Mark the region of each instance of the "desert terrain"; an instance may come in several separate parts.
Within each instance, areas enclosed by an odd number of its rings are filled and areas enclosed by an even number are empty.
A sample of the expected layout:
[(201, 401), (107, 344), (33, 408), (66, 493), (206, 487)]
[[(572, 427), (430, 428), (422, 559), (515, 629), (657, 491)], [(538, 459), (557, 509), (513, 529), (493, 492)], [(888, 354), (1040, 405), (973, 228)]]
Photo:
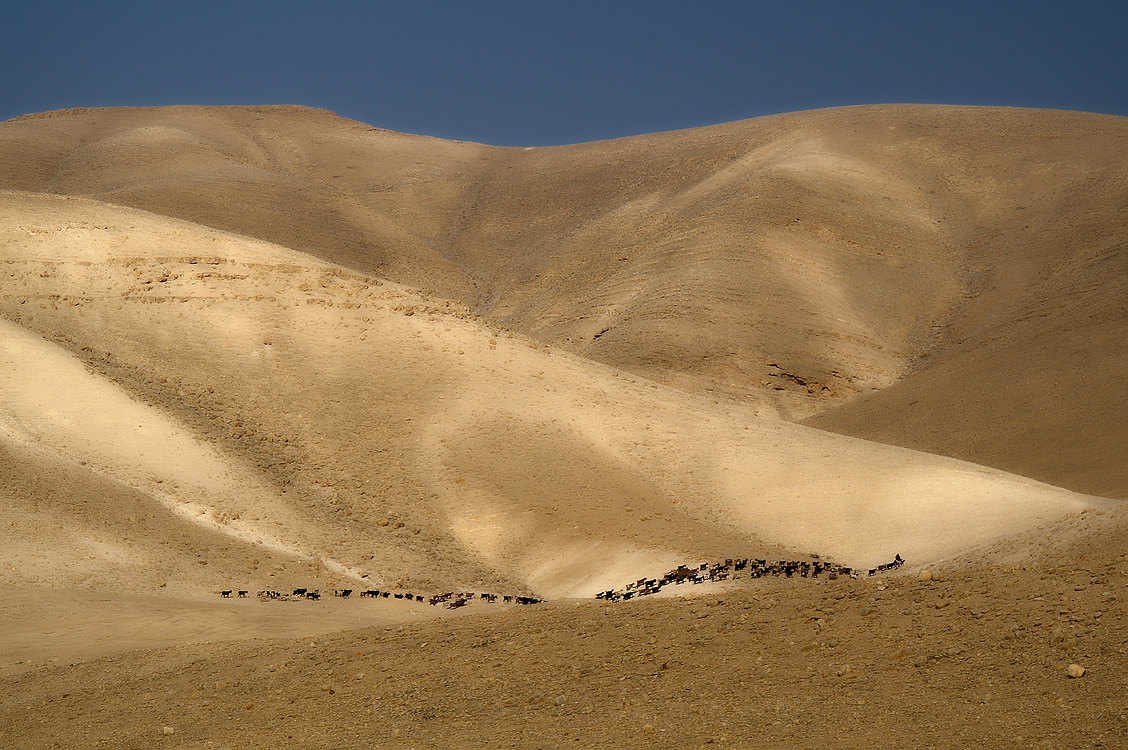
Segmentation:
[[(396, 133), (299, 106), (59, 110), (0, 124), (0, 747), (875, 747), (1126, 747), (1128, 736), (1128, 120), (1073, 112), (893, 105), (806, 112), (612, 141), (537, 149), (503, 148)], [(860, 575), (774, 575), (688, 582), (614, 602), (597, 596), (677, 569), (744, 559), (847, 566)], [(464, 607), (429, 600), (447, 592), (474, 593)]]

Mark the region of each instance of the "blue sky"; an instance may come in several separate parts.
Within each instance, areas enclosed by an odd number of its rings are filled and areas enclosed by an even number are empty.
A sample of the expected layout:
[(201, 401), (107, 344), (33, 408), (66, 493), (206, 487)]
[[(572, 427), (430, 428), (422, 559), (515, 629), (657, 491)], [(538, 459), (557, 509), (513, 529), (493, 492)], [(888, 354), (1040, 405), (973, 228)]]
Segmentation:
[(1128, 2), (1080, 2), (816, 2), (512, 2), (212, 2), (195, 0), (134, 2), (40, 2), (5, 2), (0, 10), (0, 120), (29, 112), (76, 106), (291, 103), (323, 107), (379, 127), (449, 138), (518, 146), (570, 143), (709, 124), (782, 112), (854, 104), (913, 102), (1059, 108), (1128, 115)]

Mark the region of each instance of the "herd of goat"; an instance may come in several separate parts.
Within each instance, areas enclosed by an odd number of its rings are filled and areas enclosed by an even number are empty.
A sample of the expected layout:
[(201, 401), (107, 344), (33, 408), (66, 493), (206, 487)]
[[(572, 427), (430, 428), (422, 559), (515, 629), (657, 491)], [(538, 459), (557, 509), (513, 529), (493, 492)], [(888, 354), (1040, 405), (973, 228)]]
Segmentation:
[[(358, 592), (358, 597), (381, 598), (391, 598), (421, 603), (426, 602), (434, 606), (444, 605), (451, 610), (460, 607), (479, 599), (488, 603), (504, 602), (525, 605), (540, 603), (541, 599), (524, 596), (449, 592), (429, 597), (403, 592), (393, 592), (370, 589)], [(273, 601), (318, 600), (322, 597), (319, 591), (302, 588), (296, 588), (290, 593), (267, 590), (259, 591), (256, 596), (263, 601)], [(247, 598), (250, 591), (233, 589), (220, 591), (221, 598), (230, 598), (233, 594), (238, 598)], [(354, 589), (335, 589), (333, 595), (337, 598), (350, 598), (354, 593)]]
[[(729, 559), (717, 564), (704, 563), (696, 567), (681, 565), (660, 578), (639, 580), (628, 584), (621, 590), (608, 590), (597, 594), (595, 598), (613, 602), (620, 602), (655, 594), (668, 585), (697, 584), (745, 578), (753, 579), (768, 576), (813, 578), (825, 573), (828, 579), (834, 580), (841, 576), (859, 579), (865, 573), (871, 576), (901, 567), (905, 562), (898, 553), (894, 560), (865, 571), (819, 560), (807, 561), (783, 561), (769, 562), (763, 559)], [(460, 593), (450, 592), (427, 597), (416, 594), (369, 589), (358, 593), (359, 597), (399, 599), (455, 609), (476, 601), (491, 603), (501, 602), (522, 605), (538, 604), (543, 600), (534, 597), (485, 593)], [(297, 587), (290, 594), (268, 590), (257, 592), (258, 599), (266, 601), (320, 600), (320, 591)], [(230, 598), (234, 593), (239, 598), (247, 598), (249, 591), (232, 589), (219, 592), (223, 598)], [(334, 589), (334, 597), (349, 598), (355, 592), (351, 589)]]
[[(597, 594), (596, 598), (614, 602), (624, 601), (657, 593), (667, 585), (695, 584), (724, 581), (743, 577), (753, 579), (769, 576), (802, 577), (817, 577), (824, 572), (831, 581), (841, 576), (859, 578), (865, 572), (837, 564), (819, 560), (807, 561), (785, 561), (769, 562), (763, 559), (727, 559), (724, 563), (712, 564), (704, 563), (696, 567), (681, 565), (660, 578), (639, 580), (628, 584), (621, 590), (608, 590)], [(868, 570), (868, 577), (899, 568), (905, 563), (898, 553), (894, 560)]]

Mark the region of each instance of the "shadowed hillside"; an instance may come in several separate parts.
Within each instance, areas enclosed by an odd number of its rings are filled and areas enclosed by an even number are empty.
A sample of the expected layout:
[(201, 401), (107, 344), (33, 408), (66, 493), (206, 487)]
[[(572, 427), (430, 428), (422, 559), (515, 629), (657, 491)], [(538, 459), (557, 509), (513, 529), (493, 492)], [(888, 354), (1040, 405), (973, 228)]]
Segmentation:
[(688, 392), (738, 398), (767, 413), (854, 435), (985, 463), (1073, 489), (1116, 497), (1128, 496), (1123, 419), (1128, 354), (1114, 343), (1126, 339), (1124, 241), (1128, 201), (1128, 126), (1122, 118), (1072, 113), (1002, 109), (884, 106), (795, 113), (700, 129), (558, 148), (505, 149), (396, 134), (302, 108), (179, 108), (67, 111), (0, 124), (3, 187), (90, 196), (257, 237), (460, 301), (493, 323)]

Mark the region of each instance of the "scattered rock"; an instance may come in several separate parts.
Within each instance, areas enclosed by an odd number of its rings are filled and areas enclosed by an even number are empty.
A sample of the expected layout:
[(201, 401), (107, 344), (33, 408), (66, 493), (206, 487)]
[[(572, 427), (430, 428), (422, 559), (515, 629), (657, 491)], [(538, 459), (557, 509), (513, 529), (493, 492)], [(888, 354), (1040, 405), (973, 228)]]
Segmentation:
[(918, 576), (918, 581), (925, 582), (932, 580), (932, 573), (928, 570), (922, 570)]
[(1078, 678), (1085, 674), (1086, 670), (1083, 666), (1073, 663), (1068, 666), (1066, 671), (1069, 678)]
[(167, 736), (171, 736), (175, 733), (175, 729), (170, 726), (162, 726), (162, 734)]

